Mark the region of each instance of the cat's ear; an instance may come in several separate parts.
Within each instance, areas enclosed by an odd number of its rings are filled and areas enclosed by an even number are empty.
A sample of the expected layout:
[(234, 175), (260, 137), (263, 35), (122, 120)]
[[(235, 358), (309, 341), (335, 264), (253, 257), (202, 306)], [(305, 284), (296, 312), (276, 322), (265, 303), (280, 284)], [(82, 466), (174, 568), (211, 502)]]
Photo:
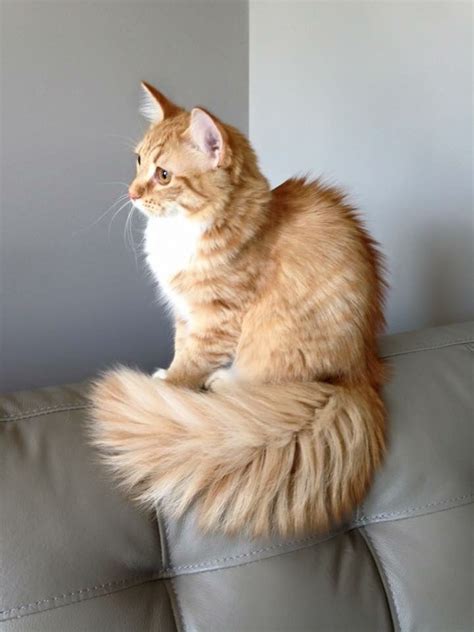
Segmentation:
[(204, 110), (200, 108), (194, 108), (191, 112), (191, 117), (189, 131), (190, 138), (192, 142), (206, 157), (210, 168), (215, 168), (223, 163), (225, 148), (223, 133), (219, 125), (213, 118), (213, 117)]
[(167, 99), (164, 95), (151, 85), (143, 81), (141, 85), (143, 89), (143, 97), (140, 109), (141, 114), (152, 123), (160, 123), (166, 118), (177, 114), (180, 110), (180, 108)]

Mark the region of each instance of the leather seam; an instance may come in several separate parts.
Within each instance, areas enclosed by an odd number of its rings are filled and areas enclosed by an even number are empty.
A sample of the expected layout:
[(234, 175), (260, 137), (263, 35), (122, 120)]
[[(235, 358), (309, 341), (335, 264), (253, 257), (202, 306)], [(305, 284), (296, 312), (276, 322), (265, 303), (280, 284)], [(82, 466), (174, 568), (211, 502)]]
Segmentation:
[[(171, 590), (167, 593), (169, 594), (175, 619), (176, 628), (185, 632), (186, 628), (184, 620), (183, 611), (177, 587), (174, 580), (174, 577), (170, 577), (169, 580)], [(164, 532), (163, 535), (163, 539), (166, 550), (166, 559), (171, 561), (171, 557), (169, 545), (169, 540), (170, 542), (168, 524), (165, 516), (163, 514), (162, 519), (162, 523)]]
[(451, 341), (447, 341), (429, 346), (425, 346), (415, 347), (404, 350), (389, 352), (385, 353), (381, 352), (380, 355), (381, 358), (386, 358), (398, 356), (413, 353), (424, 351), (434, 350), (447, 347), (473, 343), (474, 339), (471, 336), (467, 338), (456, 339)]
[(165, 517), (163, 512), (155, 511), (155, 515), (160, 545), (161, 570), (164, 570), (168, 565), (168, 559), (169, 553), (168, 548), (168, 544), (165, 531), (164, 524)]
[[(372, 523), (368, 520), (374, 520), (395, 515), (406, 515), (409, 510), (398, 512), (393, 512), (390, 514), (382, 514), (371, 516), (367, 516), (362, 519), (354, 521), (348, 525), (346, 529), (339, 530), (330, 534), (325, 538), (321, 539), (317, 536), (309, 536), (305, 538), (293, 540), (288, 542), (281, 543), (233, 556), (228, 556), (194, 564), (181, 565), (175, 566), (171, 565), (164, 569), (164, 573), (202, 568), (223, 562), (228, 562), (243, 559), (257, 555), (261, 553), (265, 553), (286, 547), (307, 543), (309, 546), (313, 544), (319, 544), (349, 531), (353, 528), (361, 528), (366, 525)], [(411, 509), (412, 512), (426, 507), (437, 506), (458, 500), (468, 498), (473, 498), (473, 494), (466, 495), (417, 507)]]
[(463, 500), (468, 498), (473, 499), (474, 497), (474, 493), (467, 494), (442, 500), (413, 507), (394, 512), (388, 512), (379, 514), (375, 514), (367, 516), (362, 515), (361, 517), (352, 522), (356, 525), (361, 524), (363, 525), (379, 519), (388, 518), (405, 515), (424, 509), (425, 509)]
[[(171, 589), (168, 593), (172, 602), (175, 601), (176, 607), (176, 612), (178, 616), (175, 616), (175, 621), (176, 629), (185, 632), (186, 628), (184, 623), (184, 619), (182, 613), (182, 609), (180, 603), (180, 601), (175, 583), (174, 578), (169, 578), (169, 580), (165, 580), (165, 585), (167, 585), (168, 581)], [(174, 595), (174, 601), (172, 597), (172, 596), (170, 592)]]
[(321, 540), (316, 536), (310, 536), (306, 538), (278, 544), (233, 556), (224, 557), (213, 560), (192, 564), (175, 566), (171, 565), (164, 569), (164, 573), (166, 573), (183, 570), (188, 570), (207, 567), (214, 564), (242, 559), (288, 546), (291, 546), (306, 543), (309, 545), (323, 543), (339, 535), (346, 533), (347, 531), (343, 530), (331, 534), (327, 537)]
[(397, 631), (401, 630), (400, 617), (397, 603), (388, 573), (374, 543), (365, 527), (361, 527), (359, 530), (366, 544), (368, 550), (373, 559), (375, 565), (379, 574), (382, 585), (385, 593), (391, 616), (393, 629)]
[[(15, 615), (17, 619), (30, 613), (18, 614), (29, 609), (37, 613), (44, 610), (37, 607), (53, 602), (53, 603), (63, 601), (72, 597), (88, 594), (88, 598), (92, 598), (96, 596), (104, 596), (114, 593), (121, 589), (134, 587), (143, 583), (160, 579), (152, 576), (138, 576), (120, 580), (111, 581), (53, 596), (33, 602), (16, 606), (8, 609), (0, 610), (0, 620), (8, 620), (7, 617), (13, 613), (19, 613)], [(79, 602), (83, 598), (76, 600), (53, 606), (54, 607), (60, 607), (60, 605), (67, 605)], [(117, 588), (117, 590), (113, 590), (105, 593), (97, 592), (108, 588)]]
[(0, 417), (0, 422), (21, 420), (39, 415), (44, 416), (42, 415), (52, 414), (56, 412), (65, 412), (71, 410), (80, 410), (90, 408), (90, 405), (84, 403), (80, 404), (79, 403), (76, 405), (60, 406), (40, 408), (27, 411), (23, 414), (19, 415), (9, 415)]

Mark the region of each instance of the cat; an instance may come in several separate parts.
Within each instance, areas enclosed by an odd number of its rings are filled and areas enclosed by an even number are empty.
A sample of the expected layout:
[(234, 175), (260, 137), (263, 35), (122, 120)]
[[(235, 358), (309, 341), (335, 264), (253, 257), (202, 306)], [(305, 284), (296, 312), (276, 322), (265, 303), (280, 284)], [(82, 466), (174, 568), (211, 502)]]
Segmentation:
[(341, 192), (318, 181), (292, 178), (271, 191), (246, 137), (201, 107), (186, 111), (144, 82), (145, 106), (143, 112), (152, 123), (137, 148), (137, 173), (129, 189), (130, 200), (148, 217), (145, 242), (147, 261), (175, 315), (175, 356), (168, 370), (159, 369), (153, 377), (122, 367), (100, 377), (93, 388), (92, 440), (124, 486), (145, 506), (159, 502), (169, 516), (178, 516), (195, 503), (202, 530), (264, 537), (275, 532), (284, 536), (324, 531), (348, 517), (365, 495), (385, 451), (385, 410), (380, 394), (386, 370), (377, 353), (377, 336), (384, 327), (383, 302), (385, 286), (382, 259), (378, 248)]

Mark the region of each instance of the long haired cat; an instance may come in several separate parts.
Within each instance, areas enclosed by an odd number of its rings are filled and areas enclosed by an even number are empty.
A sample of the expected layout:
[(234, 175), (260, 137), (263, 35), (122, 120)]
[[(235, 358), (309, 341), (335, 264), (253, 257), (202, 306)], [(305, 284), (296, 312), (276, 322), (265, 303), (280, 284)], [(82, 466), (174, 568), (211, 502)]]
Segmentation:
[(177, 517), (195, 502), (203, 529), (266, 535), (274, 531), (284, 535), (323, 530), (346, 517), (364, 496), (384, 453), (385, 413), (379, 393), (385, 370), (377, 354), (376, 337), (383, 327), (383, 283), (377, 247), (339, 191), (318, 182), (292, 178), (271, 191), (247, 138), (200, 107), (188, 112), (174, 104), (149, 84), (143, 84), (146, 97), (145, 113), (152, 124), (137, 148), (137, 174), (129, 189), (131, 201), (147, 216), (146, 249), (148, 263), (165, 297), (173, 307), (176, 328), (175, 355), (170, 367), (151, 376), (123, 368), (108, 373), (96, 383), (93, 393), (93, 440), (124, 486), (148, 506), (159, 501), (168, 513)]

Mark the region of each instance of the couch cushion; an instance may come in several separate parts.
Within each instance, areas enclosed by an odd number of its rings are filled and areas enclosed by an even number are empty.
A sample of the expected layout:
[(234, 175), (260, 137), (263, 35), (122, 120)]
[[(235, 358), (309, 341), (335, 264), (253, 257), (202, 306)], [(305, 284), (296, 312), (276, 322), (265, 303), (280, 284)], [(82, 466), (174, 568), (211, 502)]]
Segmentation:
[(368, 497), (349, 523), (329, 534), (287, 540), (259, 540), (203, 535), (196, 527), (192, 510), (180, 521), (170, 521), (158, 511), (155, 518), (146, 516), (121, 497), (84, 441), (85, 386), (61, 387), (5, 396), (1, 401), (3, 416), (0, 431), (0, 611), (9, 631), (48, 630), (182, 630), (258, 632), (280, 630), (303, 631), (370, 630), (462, 631), (471, 629), (469, 544), (472, 507), (472, 378), (473, 324), (463, 324), (384, 338), (381, 349), (392, 365), (392, 377), (384, 392), (390, 416), (389, 453)]
[(86, 385), (50, 388), (4, 396), (1, 403), (0, 446), (0, 609), (2, 619), (22, 616), (140, 585), (153, 579), (158, 569), (161, 554), (159, 534), (153, 519), (140, 513), (116, 491), (85, 441)]

